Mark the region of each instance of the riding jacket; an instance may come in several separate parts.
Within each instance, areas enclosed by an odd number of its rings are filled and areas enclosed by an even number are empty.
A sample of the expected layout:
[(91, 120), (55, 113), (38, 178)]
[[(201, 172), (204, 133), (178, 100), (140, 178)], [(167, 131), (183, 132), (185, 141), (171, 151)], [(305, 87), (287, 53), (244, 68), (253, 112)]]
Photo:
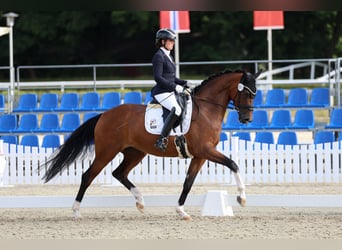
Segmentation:
[(152, 96), (167, 92), (171, 92), (175, 91), (176, 85), (180, 85), (185, 86), (187, 83), (187, 81), (177, 78), (175, 74), (176, 70), (175, 64), (171, 61), (171, 57), (165, 54), (165, 53), (162, 49), (158, 49), (154, 55), (152, 59), (153, 70), (154, 80), (156, 81), (156, 85), (151, 89)]

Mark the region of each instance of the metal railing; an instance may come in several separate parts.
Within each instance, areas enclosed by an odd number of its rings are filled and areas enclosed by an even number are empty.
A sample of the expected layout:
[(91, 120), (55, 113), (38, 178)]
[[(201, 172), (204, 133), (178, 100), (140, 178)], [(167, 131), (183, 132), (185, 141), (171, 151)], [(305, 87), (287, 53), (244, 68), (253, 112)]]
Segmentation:
[[(273, 70), (266, 71), (269, 60), (249, 60), (225, 61), (180, 62), (181, 70), (186, 73), (190, 71), (194, 67), (202, 67), (207, 68), (212, 66), (216, 66), (222, 70), (225, 68), (236, 68), (249, 69), (249, 71), (256, 72), (261, 69), (265, 71), (260, 76), (257, 84), (260, 89), (270, 88), (274, 85), (305, 85), (309, 86), (316, 85), (323, 85), (328, 86), (334, 103), (341, 104), (341, 62), (342, 58), (330, 59), (306, 59), (284, 60), (273, 60)], [(151, 78), (146, 80), (122, 80), (120, 76), (107, 79), (100, 79), (99, 75), (99, 71), (105, 69), (117, 69), (130, 68), (151, 70), (152, 66), (151, 63), (138, 63), (136, 64), (98, 64), (76, 65), (42, 65), (20, 66), (16, 67), (16, 79), (15, 86), (17, 93), (25, 89), (57, 89), (63, 92), (68, 88), (80, 89), (89, 88), (95, 90), (103, 88), (132, 88), (151, 87), (155, 84), (151, 72)], [(27, 70), (65, 70), (70, 69), (75, 71), (85, 69), (83, 76), (80, 80), (54, 80), (22, 81)], [(10, 82), (2, 82), (0, 85), (4, 89), (8, 90)], [(195, 85), (199, 84), (203, 79), (188, 79)], [(9, 67), (0, 67), (0, 70), (3, 69), (9, 70)], [(298, 77), (296, 71), (301, 71), (300, 77)], [(87, 78), (86, 81), (81, 79)], [(305, 76), (302, 75), (305, 71)]]

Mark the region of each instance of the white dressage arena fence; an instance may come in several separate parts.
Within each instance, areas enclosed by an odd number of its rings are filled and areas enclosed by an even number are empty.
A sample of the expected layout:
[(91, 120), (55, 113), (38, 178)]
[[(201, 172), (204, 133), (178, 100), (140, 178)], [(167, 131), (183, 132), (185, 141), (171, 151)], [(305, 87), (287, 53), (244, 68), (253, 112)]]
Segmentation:
[[(226, 155), (236, 161), (240, 168), (241, 174), (247, 184), (260, 183), (342, 183), (342, 171), (341, 142), (313, 145), (303, 145), (289, 146), (269, 144), (263, 144), (240, 140), (236, 136), (231, 139), (218, 144), (218, 149)], [(45, 163), (53, 153), (53, 149), (35, 148), (4, 144), (0, 139), (0, 187), (18, 185), (43, 184), (42, 178), (45, 172)], [(183, 183), (190, 159), (166, 158), (147, 155), (130, 174), (130, 179), (136, 183)], [(315, 207), (342, 207), (342, 195), (270, 195), (248, 195), (248, 206)], [(234, 216), (232, 206), (237, 206), (236, 196), (221, 190), (210, 190), (206, 195), (191, 195), (186, 206), (202, 206), (202, 216)], [(44, 208), (69, 207), (75, 199), (70, 196), (5, 196), (0, 198), (0, 208)], [(51, 181), (51, 184), (79, 184), (81, 180), (81, 175), (90, 165), (94, 157), (93, 149), (85, 152), (84, 157), (68, 167), (65, 171)], [(212, 183), (235, 184), (230, 171), (227, 167), (207, 161), (197, 177), (196, 182), (203, 183)], [(86, 196), (81, 206), (86, 207), (128, 207), (135, 206), (134, 198), (130, 196)], [(122, 159), (122, 155), (117, 155), (93, 182), (100, 184), (119, 185), (110, 174), (116, 168)], [(148, 195), (144, 197), (147, 206), (173, 206), (177, 203), (178, 195)]]
[[(262, 144), (241, 140), (233, 136), (230, 140), (220, 142), (217, 147), (222, 153), (231, 158), (239, 165), (241, 174), (246, 184), (263, 183), (342, 183), (342, 170), (341, 141), (332, 143), (320, 144), (291, 145)], [(45, 163), (54, 151), (49, 148), (25, 147), (18, 145), (9, 145), (0, 141), (0, 185), (17, 185), (44, 184), (43, 178), (45, 171)], [(163, 157), (158, 157), (147, 155), (130, 174), (129, 178), (136, 183), (183, 183), (191, 159), (186, 159)], [(59, 175), (49, 182), (49, 184), (80, 184), (82, 174), (90, 165), (94, 157), (93, 149), (85, 152), (83, 158), (77, 160)], [(196, 179), (196, 183), (212, 183), (235, 184), (235, 180), (227, 167), (206, 160)], [(118, 165), (122, 159), (122, 155), (119, 154), (110, 162), (96, 178), (93, 183), (108, 185), (114, 185), (118, 184), (111, 174)]]

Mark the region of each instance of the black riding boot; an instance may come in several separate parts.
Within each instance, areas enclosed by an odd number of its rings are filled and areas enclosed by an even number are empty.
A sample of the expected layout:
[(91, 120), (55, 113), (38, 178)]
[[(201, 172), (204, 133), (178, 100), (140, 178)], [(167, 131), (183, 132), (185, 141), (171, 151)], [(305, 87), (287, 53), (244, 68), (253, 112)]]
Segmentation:
[(174, 109), (172, 109), (172, 110), (167, 117), (161, 132), (161, 134), (156, 143), (155, 142), (155, 147), (159, 148), (160, 150), (164, 152), (166, 150), (168, 142), (168, 137), (173, 126), (180, 116), (175, 115)]

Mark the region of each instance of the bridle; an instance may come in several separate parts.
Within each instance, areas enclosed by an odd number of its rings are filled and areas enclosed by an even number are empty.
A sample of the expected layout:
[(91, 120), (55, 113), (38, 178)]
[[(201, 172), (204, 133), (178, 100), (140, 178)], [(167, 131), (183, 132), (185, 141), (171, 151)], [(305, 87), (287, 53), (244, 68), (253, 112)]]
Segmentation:
[[(237, 103), (235, 104), (234, 102), (234, 109), (238, 111), (238, 113), (241, 108), (246, 109), (250, 111), (253, 111), (254, 109), (254, 107), (249, 105), (240, 105), (241, 94), (245, 92), (250, 98), (254, 99), (256, 95), (256, 91), (252, 91), (252, 89), (247, 86), (246, 85), (240, 82), (239, 84), (238, 82), (237, 92), (234, 99), (235, 99)], [(242, 78), (242, 82), (246, 79)]]
[[(245, 92), (249, 95), (249, 97), (254, 99), (256, 95), (256, 91), (254, 91), (243, 83), (247, 81), (246, 80), (244, 76), (242, 76), (239, 83), (238, 82), (237, 92), (236, 92), (234, 100), (236, 100), (237, 103), (235, 104), (234, 102), (232, 109), (236, 110), (238, 113), (240, 110), (241, 109), (246, 109), (250, 111), (254, 111), (254, 107), (249, 105), (240, 105), (241, 94)], [(208, 103), (212, 105), (218, 106), (224, 109), (225, 111), (227, 108), (227, 106), (217, 103), (210, 101), (206, 99), (200, 98), (196, 96), (191, 94), (191, 97), (195, 100), (196, 100)], [(198, 109), (198, 106), (195, 101), (194, 104), (196, 104), (196, 105)]]

